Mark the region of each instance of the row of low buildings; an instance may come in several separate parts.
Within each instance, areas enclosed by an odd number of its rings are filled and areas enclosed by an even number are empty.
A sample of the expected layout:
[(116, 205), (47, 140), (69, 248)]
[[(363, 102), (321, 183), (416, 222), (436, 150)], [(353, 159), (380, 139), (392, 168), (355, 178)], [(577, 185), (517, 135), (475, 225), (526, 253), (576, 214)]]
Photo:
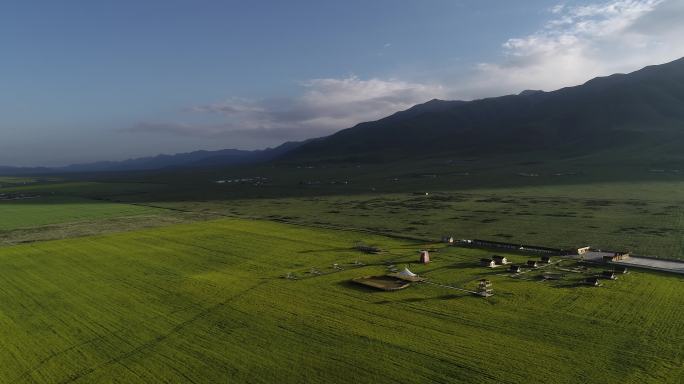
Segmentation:
[(627, 274), (627, 268), (622, 266), (617, 266), (610, 270), (606, 270), (602, 271), (600, 275), (586, 278), (583, 282), (585, 285), (596, 286), (600, 286), (600, 279), (616, 280), (618, 274)]
[[(508, 268), (512, 272), (517, 273), (521, 272), (523, 266), (529, 268), (536, 268), (543, 264), (550, 264), (552, 260), (550, 255), (542, 255), (539, 260), (528, 260), (526, 264), (522, 266), (520, 265), (512, 265)], [(480, 265), (483, 266), (493, 268), (500, 266), (510, 264), (507, 258), (503, 256), (498, 255), (494, 255), (490, 258), (484, 258), (480, 260)]]
[(610, 262), (623, 261), (631, 255), (627, 252), (619, 252), (598, 250), (588, 246), (572, 249), (564, 249), (522, 244), (501, 242), (477, 239), (456, 240), (451, 236), (443, 236), (442, 241), (450, 245), (509, 250), (509, 251), (536, 253), (544, 255), (573, 256), (578, 256), (584, 260)]

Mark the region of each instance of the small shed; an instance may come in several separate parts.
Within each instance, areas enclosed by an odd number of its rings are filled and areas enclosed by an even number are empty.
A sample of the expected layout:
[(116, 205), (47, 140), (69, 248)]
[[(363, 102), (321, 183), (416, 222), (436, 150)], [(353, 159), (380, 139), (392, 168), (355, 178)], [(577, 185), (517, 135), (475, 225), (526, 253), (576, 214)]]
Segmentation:
[(450, 245), (454, 243), (454, 239), (453, 236), (443, 236), (442, 238), (442, 242)]
[(600, 284), (600, 282), (598, 278), (596, 277), (589, 277), (584, 280), (584, 284), (586, 285), (595, 286), (599, 286)]
[(430, 263), (430, 256), (428, 251), (426, 250), (421, 250), (420, 253), (419, 262), (423, 264), (427, 264)]
[(508, 264), (508, 260), (504, 257), (499, 255), (494, 255), (492, 258), (493, 261), (498, 265), (503, 265)]
[(492, 268), (496, 267), (496, 264), (494, 260), (490, 259), (484, 259), (484, 258), (480, 260), (480, 265)]
[(578, 255), (582, 255), (590, 251), (591, 249), (591, 247), (587, 246), (586, 247), (582, 247), (577, 249), (577, 253)]
[(626, 253), (616, 252), (611, 255), (609, 255), (603, 256), (603, 261), (607, 263), (609, 262), (613, 262), (625, 260), (625, 259), (629, 258), (629, 253)]
[(612, 280), (618, 279), (617, 278), (614, 272), (612, 271), (603, 270), (601, 276), (604, 278)]
[(520, 266), (518, 265), (511, 265), (509, 269), (510, 272), (515, 273), (520, 273), (522, 270)]
[(537, 268), (539, 265), (537, 261), (535, 260), (528, 260), (527, 263), (527, 267), (533, 268)]
[(551, 257), (552, 256), (545, 255), (543, 256), (541, 256), (541, 263), (544, 264), (550, 264), (552, 260)]

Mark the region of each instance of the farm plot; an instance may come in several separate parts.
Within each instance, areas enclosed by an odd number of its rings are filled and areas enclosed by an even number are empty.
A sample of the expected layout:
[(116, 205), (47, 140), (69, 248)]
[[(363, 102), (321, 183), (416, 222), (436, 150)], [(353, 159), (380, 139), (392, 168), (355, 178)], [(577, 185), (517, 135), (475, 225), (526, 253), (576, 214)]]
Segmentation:
[(0, 201), (0, 231), (8, 231), (23, 228), (28, 228), (53, 224), (73, 222), (96, 219), (101, 220), (117, 217), (127, 216), (157, 214), (164, 211), (158, 209), (131, 205), (97, 201), (72, 197), (43, 197), (24, 200)]
[[(652, 273), (635, 273), (599, 288), (563, 288), (501, 276), (502, 271), (476, 266), (485, 251), (474, 249), (437, 249), (430, 265), (410, 265), (413, 271), (434, 281), (467, 287), (483, 276), (492, 281), (497, 294), (488, 300), (420, 283), (398, 292), (374, 292), (349, 282), (357, 276), (383, 274), (389, 261), (402, 265), (411, 262), (422, 245), (352, 232), (305, 228), (262, 221), (222, 220), (111, 235), (54, 241), (0, 249), (0, 340), (0, 382), (24, 383), (89, 382), (139, 383), (160, 382), (334, 382), (593, 383), (613, 382), (676, 383), (684, 379), (684, 321), (678, 311), (684, 303), (680, 278)], [(283, 274), (335, 267), (335, 271), (297, 280), (283, 279)], [(352, 247), (360, 241), (379, 246), (387, 252), (379, 255), (362, 254)], [(522, 262), (524, 256), (509, 255), (514, 262)]]

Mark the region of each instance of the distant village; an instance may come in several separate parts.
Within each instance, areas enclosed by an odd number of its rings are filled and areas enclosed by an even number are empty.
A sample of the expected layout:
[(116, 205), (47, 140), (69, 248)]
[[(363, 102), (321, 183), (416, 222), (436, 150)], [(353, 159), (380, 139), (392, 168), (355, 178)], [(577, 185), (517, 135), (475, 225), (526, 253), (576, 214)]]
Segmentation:
[(254, 186), (260, 186), (268, 183), (269, 179), (265, 177), (251, 177), (247, 178), (223, 179), (217, 180), (214, 182), (217, 184), (250, 184)]
[(20, 193), (0, 193), (0, 201), (8, 201), (25, 200), (39, 198), (40, 196), (41, 195), (36, 195)]

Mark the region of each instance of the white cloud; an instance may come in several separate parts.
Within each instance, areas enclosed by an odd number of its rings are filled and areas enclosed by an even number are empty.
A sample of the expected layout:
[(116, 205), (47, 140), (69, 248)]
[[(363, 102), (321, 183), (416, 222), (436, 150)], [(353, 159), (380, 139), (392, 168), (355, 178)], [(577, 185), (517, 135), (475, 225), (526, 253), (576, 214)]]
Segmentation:
[(301, 83), (300, 95), (288, 98), (255, 100), (234, 98), (210, 104), (188, 108), (185, 122), (143, 122), (127, 131), (170, 134), (191, 137), (228, 138), (237, 146), (248, 143), (253, 146), (277, 144), (286, 140), (298, 140), (326, 135), (362, 122), (375, 120), (433, 98), (453, 98), (470, 99), (518, 92), (527, 89), (553, 90), (561, 87), (580, 84), (594, 77), (636, 70), (647, 65), (667, 62), (684, 56), (684, 0), (611, 0), (581, 5), (559, 4), (547, 10), (550, 17), (539, 30), (526, 36), (511, 38), (502, 43), (501, 60), (483, 63), (455, 76), (442, 75), (441, 80), (431, 83), (375, 78), (365, 80), (357, 77), (314, 79)]
[(232, 99), (221, 102), (188, 108), (188, 111), (200, 114), (216, 114), (222, 117), (222, 122), (217, 124), (178, 122), (143, 122), (127, 131), (157, 133), (168, 133), (190, 136), (230, 136), (239, 141), (246, 136), (260, 136), (274, 140), (296, 140), (329, 134), (341, 129), (349, 127), (361, 122), (375, 120), (434, 98), (443, 97), (445, 92), (441, 86), (412, 83), (394, 79), (385, 80), (379, 79), (364, 80), (354, 76), (337, 80), (330, 78), (309, 80), (301, 84), (304, 93), (294, 98), (260, 100)]
[(560, 4), (550, 9), (551, 19), (538, 31), (527, 36), (510, 39), (502, 44), (503, 56), (499, 63), (483, 63), (477, 66), (473, 78), (458, 94), (465, 96), (477, 97), (515, 92), (525, 89), (540, 89), (551, 90), (562, 87), (579, 84), (593, 77), (632, 71), (647, 65), (667, 62), (684, 56), (684, 5), (684, 0), (612, 0), (612, 1), (575, 6)]

